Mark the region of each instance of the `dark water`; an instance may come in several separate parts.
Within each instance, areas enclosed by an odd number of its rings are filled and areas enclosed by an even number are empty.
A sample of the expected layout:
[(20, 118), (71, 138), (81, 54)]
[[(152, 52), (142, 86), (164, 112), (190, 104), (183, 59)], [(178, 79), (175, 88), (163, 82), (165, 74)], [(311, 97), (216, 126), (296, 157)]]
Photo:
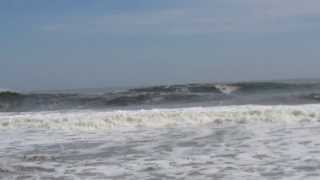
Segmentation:
[(39, 93), (16, 94), (0, 93), (0, 112), (35, 111), (69, 109), (100, 109), (109, 108), (118, 109), (130, 107), (141, 106), (146, 108), (151, 107), (165, 107), (178, 105), (183, 106), (208, 105), (212, 106), (221, 105), (261, 104), (297, 104), (318, 103), (320, 100), (320, 82), (314, 81), (307, 81), (303, 82), (294, 81), (290, 82), (258, 82), (209, 84), (191, 84), (145, 87), (140, 88), (126, 89), (120, 91), (99, 89), (90, 93), (78, 90), (74, 91), (45, 92)]

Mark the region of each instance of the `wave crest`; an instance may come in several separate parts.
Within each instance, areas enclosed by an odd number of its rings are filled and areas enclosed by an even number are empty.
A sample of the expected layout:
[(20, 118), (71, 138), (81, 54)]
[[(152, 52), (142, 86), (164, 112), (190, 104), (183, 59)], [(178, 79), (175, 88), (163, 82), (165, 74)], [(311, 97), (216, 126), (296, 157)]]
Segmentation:
[(66, 112), (45, 112), (12, 114), (4, 113), (0, 114), (0, 128), (37, 128), (52, 129), (75, 130), (105, 130), (115, 128), (125, 128), (148, 127), (152, 128), (174, 126), (193, 126), (211, 123), (217, 125), (217, 126), (266, 122), (274, 123), (272, 122), (297, 122), (306, 121), (315, 122), (320, 120), (320, 105), (279, 106), (263, 106), (249, 105), (247, 106), (210, 107), (170, 109), (138, 110), (134, 111), (118, 111), (106, 112), (88, 111)]

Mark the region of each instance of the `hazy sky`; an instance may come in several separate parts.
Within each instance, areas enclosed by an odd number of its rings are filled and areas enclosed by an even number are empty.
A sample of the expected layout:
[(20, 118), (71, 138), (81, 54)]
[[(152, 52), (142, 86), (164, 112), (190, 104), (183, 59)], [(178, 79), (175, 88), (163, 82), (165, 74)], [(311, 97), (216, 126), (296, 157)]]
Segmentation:
[(199, 82), (269, 79), (308, 78), (320, 78), (320, 0), (314, 0), (0, 0), (0, 88), (20, 89), (61, 89), (91, 87), (123, 86)]

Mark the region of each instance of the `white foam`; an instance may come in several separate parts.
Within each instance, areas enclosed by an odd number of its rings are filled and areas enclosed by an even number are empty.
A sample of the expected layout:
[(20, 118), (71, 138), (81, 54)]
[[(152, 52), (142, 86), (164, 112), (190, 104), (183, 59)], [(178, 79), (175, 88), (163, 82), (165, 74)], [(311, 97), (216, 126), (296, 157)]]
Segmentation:
[(125, 128), (148, 127), (152, 128), (174, 126), (192, 126), (201, 125), (209, 123), (213, 123), (218, 126), (222, 126), (226, 124), (242, 124), (266, 122), (282, 122), (287, 123), (291, 122), (312, 121), (314, 122), (320, 120), (320, 105), (306, 105), (284, 106), (280, 105), (276, 106), (246, 105), (242, 106), (208, 107), (185, 108), (169, 109), (137, 110), (127, 111), (112, 111), (108, 112), (104, 111), (80, 111), (58, 112), (43, 112), (21, 113), (17, 114), (9, 113), (0, 113), (0, 128), (39, 128), (52, 129), (75, 130), (104, 130), (114, 128)]
[(216, 85), (214, 86), (222, 92), (222, 93), (226, 94), (230, 94), (240, 89), (241, 88), (237, 86), (227, 85)]

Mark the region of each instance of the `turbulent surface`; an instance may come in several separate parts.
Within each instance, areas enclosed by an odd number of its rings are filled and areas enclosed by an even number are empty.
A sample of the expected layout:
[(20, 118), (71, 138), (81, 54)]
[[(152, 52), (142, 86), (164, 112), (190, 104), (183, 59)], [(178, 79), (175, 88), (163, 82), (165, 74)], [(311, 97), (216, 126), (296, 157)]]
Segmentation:
[(34, 128), (57, 129), (86, 131), (87, 130), (105, 130), (121, 128), (127, 128), (132, 129), (142, 127), (159, 128), (177, 126), (195, 126), (209, 123), (213, 123), (218, 126), (269, 122), (316, 122), (320, 120), (320, 105), (298, 105), (286, 106), (282, 105), (274, 106), (248, 105), (244, 106), (206, 107), (167, 109), (112, 111), (107, 112), (94, 110), (86, 111), (41, 112), (9, 113), (0, 113), (0, 129)]
[(320, 113), (320, 105), (278, 106), (252, 106), (239, 106), (192, 108), (144, 110), (136, 111), (90, 111), (86, 112), (80, 111), (22, 113), (0, 113), (1, 130), (0, 135), (0, 179), (127, 179), (316, 179), (320, 177)]
[(266, 179), (318, 179), (320, 175), (320, 123), (268, 123), (264, 122), (260, 124), (244, 124), (236, 126), (226, 126), (218, 127), (209, 124), (205, 126), (189, 127), (156, 128), (158, 129), (143, 128), (128, 131), (88, 132), (77, 133), (69, 131), (35, 130), (22, 129), (14, 131), (4, 129), (0, 133), (0, 179), (115, 179), (188, 179), (192, 180), (197, 179), (243, 179), (247, 180)]
[(218, 105), (253, 104), (289, 104), (316, 103), (320, 101), (319, 95), (320, 83), (318, 82), (299, 83), (295, 82), (246, 82), (248, 83), (210, 84), (191, 84), (181, 85), (159, 86), (132, 89), (117, 91), (104, 92), (104, 90), (100, 90), (99, 93), (91, 93), (71, 92), (41, 93), (18, 94), (7, 92), (0, 92), (0, 112), (39, 111), (50, 110), (73, 109), (81, 109), (116, 108), (138, 106), (166, 106), (171, 105), (188, 106), (196, 104)]
[(320, 82), (301, 83), (293, 82), (272, 82), (268, 83), (193, 84), (140, 88), (96, 94), (74, 93), (42, 93), (22, 94), (5, 91), (0, 92), (0, 179), (27, 180), (33, 179), (58, 180), (99, 179), (140, 180), (177, 179), (204, 180), (208, 179), (271, 180), (278, 179), (291, 180), (312, 179), (316, 180), (320, 178), (320, 92)]

